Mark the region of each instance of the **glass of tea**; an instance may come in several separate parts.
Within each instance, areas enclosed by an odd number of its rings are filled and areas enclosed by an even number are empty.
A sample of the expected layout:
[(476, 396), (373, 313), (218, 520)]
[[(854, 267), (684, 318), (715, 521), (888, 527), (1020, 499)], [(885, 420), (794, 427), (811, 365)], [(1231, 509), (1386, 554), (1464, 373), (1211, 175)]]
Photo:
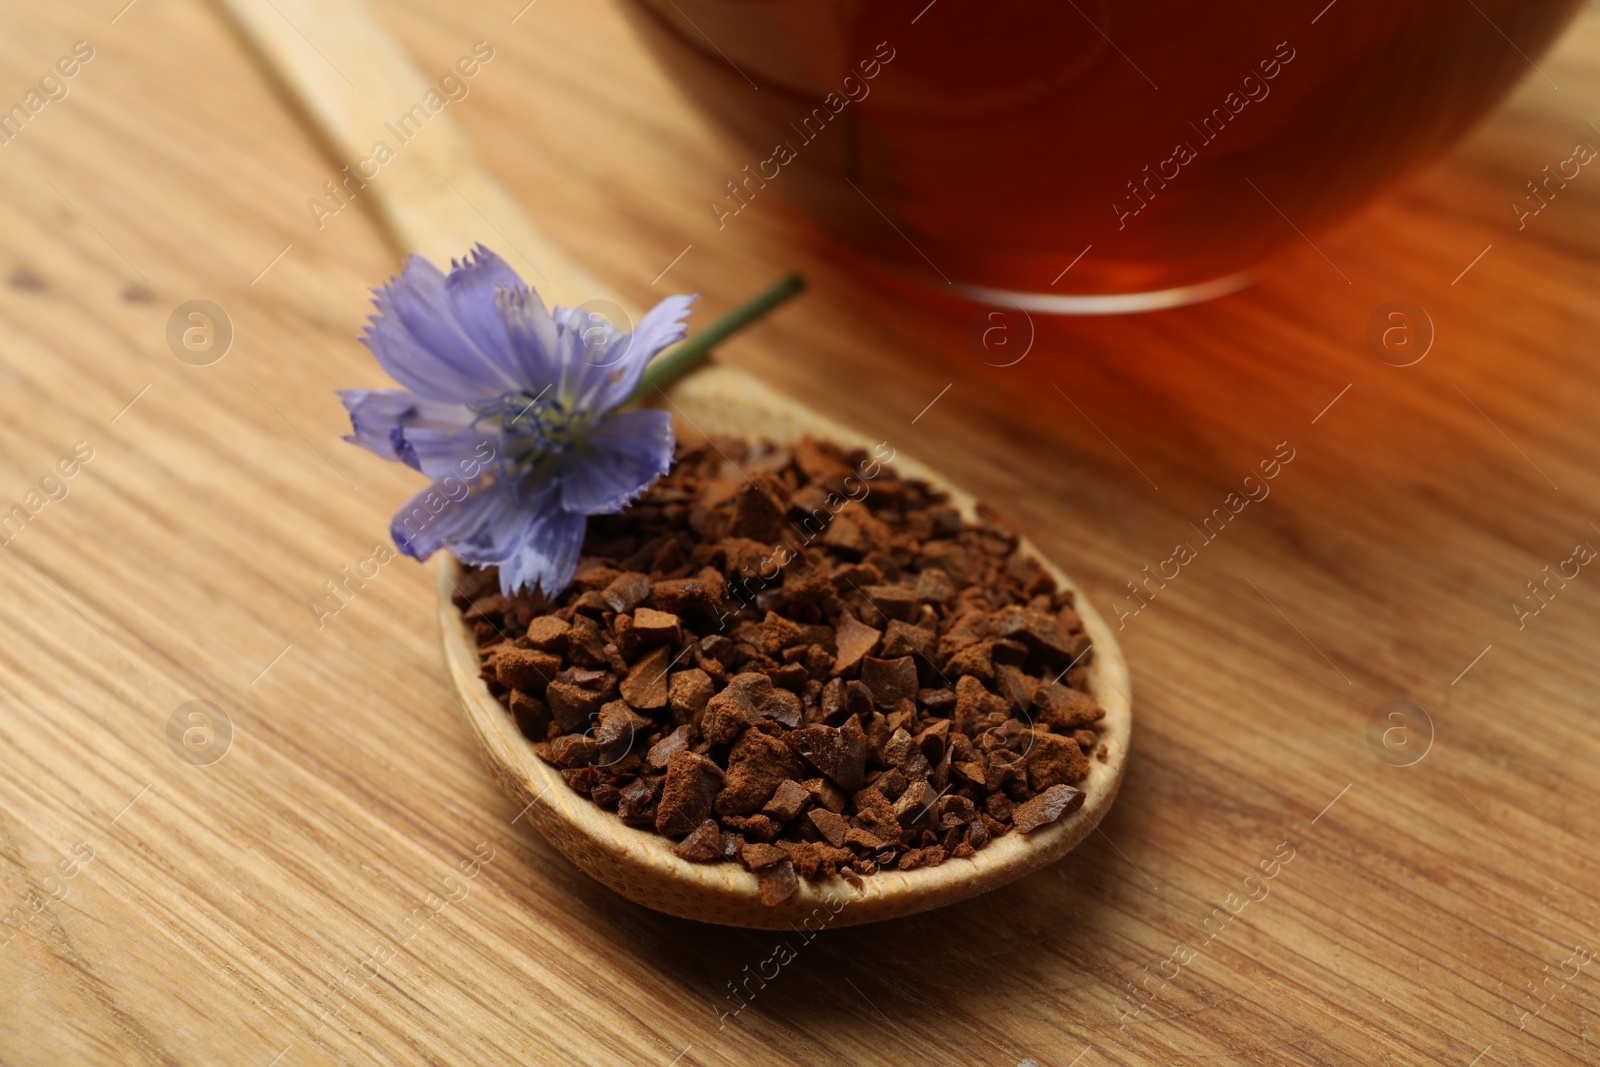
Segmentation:
[(873, 262), (979, 301), (1066, 314), (1138, 310), (1202, 300), (1242, 286), (1251, 268), (1283, 244), (1326, 228), (1411, 167), (1438, 155), (1524, 76), (1538, 77), (1536, 59), (1581, 6), (1581, 0), (1248, 0), (1209, 5), (1185, 0), (621, 0), (637, 30), (687, 93), (736, 143), (743, 166), (706, 195), (718, 228), (739, 226), (740, 215), (782, 197), (829, 236)]

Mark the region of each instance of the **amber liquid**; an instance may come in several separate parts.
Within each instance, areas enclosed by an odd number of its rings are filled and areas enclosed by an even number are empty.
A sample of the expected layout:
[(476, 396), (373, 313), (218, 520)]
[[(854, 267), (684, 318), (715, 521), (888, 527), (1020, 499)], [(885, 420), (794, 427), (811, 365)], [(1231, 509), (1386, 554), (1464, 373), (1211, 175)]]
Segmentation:
[(849, 248), (942, 286), (947, 282), (1034, 293), (1118, 294), (1196, 285), (1245, 271), (1302, 232), (1314, 236), (1413, 165), (1438, 155), (1524, 76), (1580, 5), (1580, 0), (1357, 0), (1249, 0), (1214, 5), (1178, 0), (853, 0), (625, 0), (640, 33), (685, 89), (736, 141), (742, 166), (708, 193), (708, 214), (725, 228), (784, 199)]

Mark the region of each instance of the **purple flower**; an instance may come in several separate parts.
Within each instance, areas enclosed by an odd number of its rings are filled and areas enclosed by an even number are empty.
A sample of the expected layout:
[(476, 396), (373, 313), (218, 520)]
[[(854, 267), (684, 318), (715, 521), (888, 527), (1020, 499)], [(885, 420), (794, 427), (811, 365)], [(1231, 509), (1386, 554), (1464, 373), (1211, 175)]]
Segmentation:
[(675, 443), (668, 413), (657, 410), (614, 411), (632, 395), (646, 366), (657, 353), (683, 339), (692, 296), (669, 296), (645, 315), (631, 335), (583, 309), (556, 307), (551, 312), (499, 257), (481, 245), (447, 274), (415, 255), (375, 298), (376, 309), (361, 339), (402, 389), (338, 391), (351, 416), (353, 431), (345, 440), (425, 473), (433, 482), (399, 509), (390, 528), (399, 551), (423, 561), (443, 547), (466, 563), (498, 565), (503, 592), (537, 588), (552, 596), (567, 586), (576, 568), (589, 515), (618, 512), (669, 468)]

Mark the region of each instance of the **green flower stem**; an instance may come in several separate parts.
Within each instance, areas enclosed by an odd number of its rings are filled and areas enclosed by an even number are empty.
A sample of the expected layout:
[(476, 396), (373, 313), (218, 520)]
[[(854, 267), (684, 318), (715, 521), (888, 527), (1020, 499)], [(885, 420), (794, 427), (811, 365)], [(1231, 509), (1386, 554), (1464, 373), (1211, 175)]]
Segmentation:
[(806, 288), (805, 279), (798, 273), (791, 273), (773, 286), (680, 343), (657, 356), (646, 368), (638, 386), (627, 403), (638, 403), (657, 390), (662, 389), (700, 363), (714, 347), (735, 333), (751, 324)]

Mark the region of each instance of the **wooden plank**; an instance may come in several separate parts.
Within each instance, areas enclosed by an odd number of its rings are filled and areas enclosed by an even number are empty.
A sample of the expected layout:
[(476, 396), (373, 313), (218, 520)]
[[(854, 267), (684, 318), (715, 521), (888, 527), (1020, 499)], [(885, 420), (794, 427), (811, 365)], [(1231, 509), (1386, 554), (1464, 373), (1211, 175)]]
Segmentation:
[[(726, 358), (830, 416), (924, 458), (1008, 513), (1114, 617), (1126, 589), (1281, 440), (1297, 449), (1266, 502), (1252, 506), (1125, 627), (1140, 716), (1123, 796), (1100, 834), (1061, 863), (983, 900), (902, 922), (828, 934), (808, 944), (734, 1016), (725, 990), (761, 969), (780, 937), (665, 920), (599, 890), (521, 826), (478, 762), (444, 685), (427, 569), (392, 563), (319, 630), (306, 602), (371, 549), (413, 479), (344, 448), (334, 388), (382, 381), (353, 335), (365, 314), (364, 292), (399, 263), (362, 198), (317, 229), (305, 204), (340, 170), (213, 10), (191, 4), (17, 9), (0, 39), (4, 94), (17, 95), (82, 38), (96, 58), (0, 154), (0, 502), (10, 507), (81, 439), (94, 456), (1, 552), (0, 903), (29, 915), (0, 953), (0, 1061), (21, 1063), (528, 1062), (1129, 1064), (1193, 1059), (1480, 1064), (1588, 1062), (1595, 973), (1562, 963), (1596, 938), (1594, 699), (1600, 608), (1585, 569), (1520, 630), (1510, 602), (1596, 532), (1596, 189), (1581, 178), (1521, 233), (1505, 202), (1585, 133), (1599, 85), (1600, 20), (1589, 14), (1533, 77), (1483, 130), (1337, 232), (1316, 241), (1353, 281), (1346, 287), (1311, 248), (1292, 250), (1255, 289), (1199, 308), (1134, 319), (1045, 323), (1023, 363), (986, 367), (966, 340), (970, 315), (878, 290), (804, 242), (775, 198), (720, 232), (705, 203), (739, 165), (667, 85), (610, 7), (564, 0), (463, 9), (410, 0), (378, 8), (428, 78), (486, 39), (497, 52), (452, 113), (484, 162), (561, 249), (638, 308), (667, 291), (700, 290), (709, 317), (791, 267), (807, 272), (813, 293), (729, 348)], [(1390, 368), (1364, 349), (1372, 309), (1403, 296), (1429, 309), (1439, 343), (1415, 368)], [(211, 367), (182, 364), (166, 346), (167, 317), (189, 299), (217, 301), (236, 327), (233, 350)], [(1398, 696), (1431, 712), (1434, 745), (1414, 767), (1385, 766), (1367, 744), (1368, 717)], [(195, 698), (224, 709), (235, 737), (219, 763), (191, 767), (167, 746), (168, 717)], [(1296, 856), (1210, 941), (1198, 928), (1284, 840)], [(304, 34), (349, 74), (361, 49), (303, 25)], [(1197, 954), (1163, 985), (1155, 977), (1181, 941)]]

